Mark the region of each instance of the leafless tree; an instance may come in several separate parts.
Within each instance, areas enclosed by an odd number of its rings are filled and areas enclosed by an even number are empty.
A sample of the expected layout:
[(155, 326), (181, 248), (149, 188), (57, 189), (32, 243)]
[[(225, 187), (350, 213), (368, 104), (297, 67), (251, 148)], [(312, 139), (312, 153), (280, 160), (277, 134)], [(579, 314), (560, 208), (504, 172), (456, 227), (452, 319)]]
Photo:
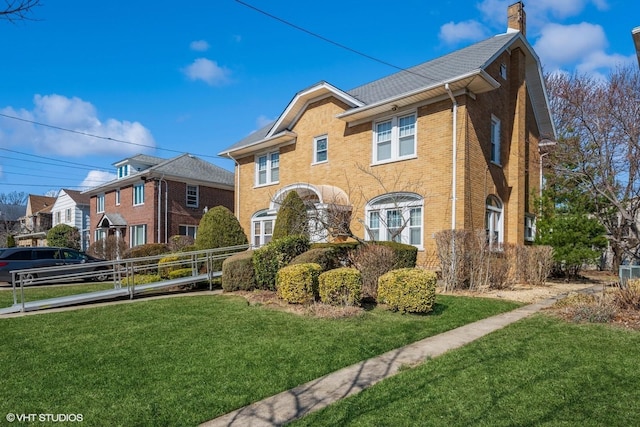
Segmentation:
[(4, 246), (7, 236), (16, 234), (20, 229), (20, 225), (18, 219), (25, 214), (28, 195), (23, 192), (18, 192), (14, 191), (9, 193), (0, 193), (0, 246)]
[(31, 14), (34, 8), (41, 5), (39, 0), (4, 0), (4, 7), (0, 7), (0, 19), (4, 19), (13, 22), (23, 20), (31, 20)]
[(555, 173), (555, 182), (584, 194), (591, 207), (590, 211), (606, 229), (613, 255), (612, 267), (615, 271), (624, 257), (637, 258), (640, 253), (640, 238), (638, 226), (640, 205), (640, 74), (636, 68), (618, 68), (605, 80), (585, 75), (573, 75), (555, 74), (545, 77), (550, 97), (550, 105), (558, 133), (559, 144), (549, 159)]

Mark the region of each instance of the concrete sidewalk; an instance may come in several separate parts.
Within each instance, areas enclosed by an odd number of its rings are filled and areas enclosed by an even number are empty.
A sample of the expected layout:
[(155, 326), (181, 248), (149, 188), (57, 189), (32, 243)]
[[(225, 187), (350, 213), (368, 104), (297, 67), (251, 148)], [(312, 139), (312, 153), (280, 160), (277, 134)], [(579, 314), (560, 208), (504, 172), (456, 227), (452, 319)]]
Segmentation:
[[(451, 350), (462, 346), (521, 319), (525, 318), (549, 306), (567, 294), (563, 294), (498, 315), (478, 321), (388, 352), (379, 356), (342, 369), (325, 376), (201, 424), (204, 427), (239, 426), (278, 426), (302, 417), (312, 412), (323, 408), (334, 402), (356, 393), (398, 373), (400, 367), (413, 366)], [(593, 292), (596, 288), (587, 288), (585, 292)]]

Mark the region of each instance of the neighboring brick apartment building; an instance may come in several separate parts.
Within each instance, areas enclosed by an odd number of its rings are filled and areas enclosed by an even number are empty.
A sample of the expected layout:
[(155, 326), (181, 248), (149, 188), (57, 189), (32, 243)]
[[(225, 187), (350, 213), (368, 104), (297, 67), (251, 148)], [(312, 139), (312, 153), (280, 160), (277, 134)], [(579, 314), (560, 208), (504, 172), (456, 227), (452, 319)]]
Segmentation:
[[(276, 121), (221, 152), (236, 162), (236, 214), (245, 230), (251, 230), (251, 241), (256, 247), (269, 241), (279, 205), (289, 191), (297, 191), (306, 202), (315, 206), (316, 215), (331, 215), (330, 209), (351, 211), (351, 230), (364, 239), (401, 241), (419, 247), (419, 258), (435, 248), (435, 232), (450, 229), (485, 230), (492, 243), (524, 243), (533, 239), (536, 209), (531, 195), (538, 193), (540, 161), (539, 142), (555, 137), (539, 60), (525, 36), (525, 15), (522, 3), (518, 2), (508, 7), (508, 31), (449, 54), (346, 92), (324, 81), (298, 92)], [(329, 235), (320, 233), (315, 240), (327, 240)]]
[(117, 170), (117, 179), (84, 192), (90, 197), (90, 227), (92, 243), (109, 235), (121, 236), (130, 247), (148, 243), (167, 243), (170, 236), (185, 235), (196, 237), (199, 221), (208, 208), (221, 205), (233, 210), (233, 173), (189, 154), (184, 154), (170, 159), (166, 159), (145, 155), (137, 155), (115, 163)]

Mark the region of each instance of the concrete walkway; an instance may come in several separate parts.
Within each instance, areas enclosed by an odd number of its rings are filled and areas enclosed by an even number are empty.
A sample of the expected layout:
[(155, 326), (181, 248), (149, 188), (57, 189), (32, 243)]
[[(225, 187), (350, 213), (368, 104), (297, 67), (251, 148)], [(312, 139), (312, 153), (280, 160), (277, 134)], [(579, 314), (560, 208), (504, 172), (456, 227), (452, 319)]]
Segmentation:
[[(302, 417), (327, 406), (341, 399), (356, 393), (398, 373), (400, 367), (413, 366), (453, 349), (461, 347), (481, 337), (531, 315), (550, 305), (567, 295), (563, 294), (505, 313), (481, 320), (417, 342), (345, 368), (325, 376), (201, 424), (204, 427), (239, 426), (278, 426)], [(596, 292), (595, 287), (582, 290), (586, 292)]]

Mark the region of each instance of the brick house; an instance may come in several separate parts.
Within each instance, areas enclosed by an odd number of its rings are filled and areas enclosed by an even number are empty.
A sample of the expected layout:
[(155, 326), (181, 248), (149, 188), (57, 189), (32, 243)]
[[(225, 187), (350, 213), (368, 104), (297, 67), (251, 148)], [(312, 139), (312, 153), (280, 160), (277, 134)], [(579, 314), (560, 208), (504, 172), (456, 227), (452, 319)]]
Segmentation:
[[(347, 91), (342, 90), (326, 82), (320, 82), (297, 93), (276, 121), (232, 145), (219, 154), (235, 160), (236, 215), (245, 230), (251, 230), (251, 242), (257, 247), (269, 241), (279, 205), (289, 191), (296, 191), (314, 211), (311, 227), (328, 224), (317, 219), (331, 216), (331, 210), (349, 212), (350, 227), (356, 236), (370, 240), (394, 240), (418, 246), (420, 259), (435, 248), (435, 232), (448, 229), (485, 230), (491, 243), (524, 243), (533, 239), (536, 208), (532, 200), (539, 187), (540, 142), (555, 139), (539, 59), (525, 37), (525, 15), (522, 2), (508, 6), (508, 31), (449, 54)], [(319, 231), (313, 238), (318, 241), (330, 240), (333, 233)]]
[(233, 210), (233, 173), (189, 154), (184, 154), (170, 159), (166, 159), (145, 155), (138, 155), (113, 163), (117, 170), (117, 179), (84, 192), (90, 199), (90, 230), (92, 243), (109, 235), (121, 236), (132, 247), (148, 243), (167, 243), (170, 236), (178, 235), (196, 236), (199, 222), (206, 210), (214, 206), (221, 205)]

